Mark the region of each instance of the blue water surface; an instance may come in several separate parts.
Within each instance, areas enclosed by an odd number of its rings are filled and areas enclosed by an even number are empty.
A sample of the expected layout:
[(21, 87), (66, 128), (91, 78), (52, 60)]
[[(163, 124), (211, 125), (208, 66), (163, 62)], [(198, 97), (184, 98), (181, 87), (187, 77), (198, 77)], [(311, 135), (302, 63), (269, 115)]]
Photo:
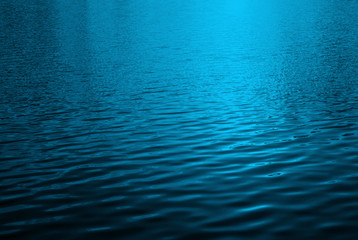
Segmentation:
[(0, 8), (0, 239), (286, 239), (358, 239), (358, 1), (351, 0), (119, 0), (1, 0)]

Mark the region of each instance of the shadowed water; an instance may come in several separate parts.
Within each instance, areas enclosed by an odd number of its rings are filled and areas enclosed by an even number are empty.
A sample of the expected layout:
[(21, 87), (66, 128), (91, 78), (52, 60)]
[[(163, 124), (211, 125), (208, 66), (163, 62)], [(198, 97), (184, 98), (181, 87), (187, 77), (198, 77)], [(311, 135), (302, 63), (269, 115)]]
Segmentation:
[(280, 239), (357, 239), (358, 213), (358, 2), (353, 0), (208, 0), (169, 0), (109, 0), (105, 1), (85, 0), (1, 0), (0, 8), (0, 239)]

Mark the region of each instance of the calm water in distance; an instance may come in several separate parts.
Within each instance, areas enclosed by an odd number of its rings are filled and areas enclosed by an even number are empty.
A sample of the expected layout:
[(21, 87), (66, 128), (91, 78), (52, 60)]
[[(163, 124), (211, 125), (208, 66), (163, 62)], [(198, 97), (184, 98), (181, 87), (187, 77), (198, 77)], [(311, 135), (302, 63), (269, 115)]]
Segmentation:
[(0, 6), (0, 238), (6, 239), (358, 239), (358, 1), (350, 0), (168, 0), (77, 0), (1, 0)]

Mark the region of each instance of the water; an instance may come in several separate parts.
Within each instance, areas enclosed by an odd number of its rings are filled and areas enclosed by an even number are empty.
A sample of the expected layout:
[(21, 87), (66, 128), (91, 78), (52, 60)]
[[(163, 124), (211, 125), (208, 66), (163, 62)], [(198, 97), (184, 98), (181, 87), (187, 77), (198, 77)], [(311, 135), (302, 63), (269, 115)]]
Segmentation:
[(2, 239), (328, 239), (356, 239), (358, 235), (358, 136), (358, 2), (346, 0), (242, 0), (210, 1), (146, 0), (120, 1), (70, 0), (3, 0), (0, 4), (0, 170), (0, 235)]

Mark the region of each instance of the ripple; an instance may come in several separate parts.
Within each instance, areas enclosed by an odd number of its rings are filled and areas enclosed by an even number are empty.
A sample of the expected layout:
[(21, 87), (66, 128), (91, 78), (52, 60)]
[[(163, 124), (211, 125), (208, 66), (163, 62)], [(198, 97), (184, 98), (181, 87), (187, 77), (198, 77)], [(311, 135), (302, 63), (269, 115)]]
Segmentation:
[(4, 239), (256, 239), (357, 239), (358, 232), (355, 226), (358, 218), (357, 203), (358, 110), (357, 79), (358, 73), (357, 22), (358, 4), (354, 1), (280, 1), (160, 1), (89, 1), (85, 3), (4, 0), (0, 2), (2, 28), (0, 35), (0, 151), (0, 237)]

